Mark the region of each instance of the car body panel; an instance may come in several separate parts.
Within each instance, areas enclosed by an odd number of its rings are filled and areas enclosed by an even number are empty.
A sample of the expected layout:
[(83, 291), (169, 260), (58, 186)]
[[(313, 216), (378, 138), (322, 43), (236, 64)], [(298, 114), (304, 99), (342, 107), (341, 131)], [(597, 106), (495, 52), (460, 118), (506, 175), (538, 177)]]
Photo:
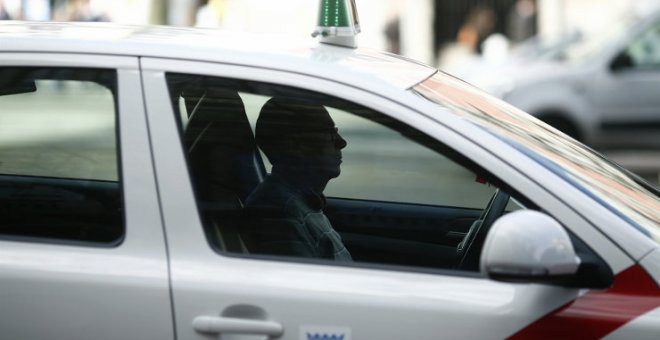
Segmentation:
[[(513, 286), (478, 278), (464, 278), (446, 275), (397, 272), (357, 268), (347, 268), (310, 264), (283, 263), (274, 261), (224, 258), (214, 253), (210, 259), (198, 258), (183, 262), (173, 261), (173, 286), (179, 338), (202, 339), (202, 335), (192, 332), (191, 319), (201, 315), (216, 316), (224, 315), (233, 306), (246, 305), (267, 315), (268, 319), (283, 324), (285, 331), (282, 339), (297, 339), (300, 327), (315, 326), (350, 328), (353, 338), (399, 338), (413, 335), (420, 339), (436, 339), (439, 332), (448, 337), (484, 337), (483, 330), (488, 329), (488, 336), (503, 338), (543, 315), (575, 298), (578, 291), (546, 286), (521, 285)], [(483, 328), (470, 327), (475, 319), (479, 320)]]
[(611, 340), (620, 339), (647, 339), (649, 340), (656, 339), (658, 334), (657, 326), (660, 321), (660, 308), (656, 308), (656, 309), (637, 318), (626, 324), (605, 337), (603, 339)]
[(546, 338), (550, 339), (571, 337), (580, 338), (603, 338), (609, 335), (617, 336), (618, 331), (632, 338), (644, 338), (653, 333), (658, 334), (657, 323), (651, 323), (655, 317), (655, 311), (660, 304), (660, 288), (640, 265), (634, 265), (624, 271), (617, 274), (611, 287), (605, 290), (590, 290), (576, 299), (557, 309), (528, 325), (512, 336), (511, 339)]
[(631, 145), (649, 146), (660, 147), (659, 133), (660, 119), (658, 112), (660, 105), (660, 98), (655, 90), (660, 82), (660, 70), (647, 69), (643, 70), (629, 69), (594, 74), (589, 77), (593, 83), (591, 87), (585, 86), (587, 100), (592, 103), (595, 112), (600, 112), (598, 129), (600, 133), (596, 136), (595, 144), (604, 146)]

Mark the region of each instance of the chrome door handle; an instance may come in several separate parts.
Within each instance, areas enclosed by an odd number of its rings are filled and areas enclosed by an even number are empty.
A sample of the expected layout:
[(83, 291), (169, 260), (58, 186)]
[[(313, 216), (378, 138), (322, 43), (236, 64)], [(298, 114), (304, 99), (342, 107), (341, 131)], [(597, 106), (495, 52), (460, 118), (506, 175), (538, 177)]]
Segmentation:
[(282, 335), (284, 330), (283, 326), (279, 323), (273, 321), (253, 320), (237, 318), (206, 316), (198, 316), (193, 321), (193, 329), (198, 332), (215, 334), (224, 333), (246, 334), (257, 335), (264, 335), (272, 337), (278, 337)]

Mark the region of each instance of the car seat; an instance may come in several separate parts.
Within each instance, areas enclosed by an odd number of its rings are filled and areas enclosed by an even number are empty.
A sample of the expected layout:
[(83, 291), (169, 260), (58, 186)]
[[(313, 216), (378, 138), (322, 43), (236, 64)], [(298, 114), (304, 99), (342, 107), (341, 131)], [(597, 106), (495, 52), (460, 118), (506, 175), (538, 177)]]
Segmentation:
[(205, 89), (188, 89), (182, 93), (189, 116), (184, 132), (185, 147), (188, 155), (189, 167), (197, 198), (200, 215), (204, 223), (207, 234), (217, 248), (230, 252), (247, 252), (247, 248), (239, 232), (243, 209), (244, 200), (262, 180), (265, 169), (257, 148), (252, 130), (248, 121), (242, 100), (236, 91), (207, 88)]

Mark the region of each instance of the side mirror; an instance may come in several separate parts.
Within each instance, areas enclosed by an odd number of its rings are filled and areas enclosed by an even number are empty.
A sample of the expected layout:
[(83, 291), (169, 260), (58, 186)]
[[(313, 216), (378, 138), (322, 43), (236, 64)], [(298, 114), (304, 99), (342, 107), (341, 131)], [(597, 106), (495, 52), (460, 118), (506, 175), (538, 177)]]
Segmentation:
[(618, 71), (626, 69), (632, 68), (634, 65), (633, 61), (629, 54), (625, 51), (623, 51), (617, 55), (610, 65), (610, 70), (615, 72)]
[(543, 213), (530, 210), (520, 210), (505, 215), (498, 219), (493, 225), (486, 239), (481, 256), (481, 269), (490, 277), (496, 280), (512, 282), (529, 282), (550, 283), (560, 281), (577, 274), (581, 261), (575, 251), (569, 235), (555, 219)]

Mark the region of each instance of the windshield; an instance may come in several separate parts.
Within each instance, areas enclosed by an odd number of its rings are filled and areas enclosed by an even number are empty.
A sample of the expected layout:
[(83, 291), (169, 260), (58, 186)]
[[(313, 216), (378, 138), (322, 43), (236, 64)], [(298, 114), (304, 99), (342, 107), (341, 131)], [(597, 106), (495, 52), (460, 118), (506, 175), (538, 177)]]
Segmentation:
[(530, 115), (471, 86), (457, 79), (444, 74), (439, 73), (414, 87), (412, 91), (433, 102), (450, 109), (455, 113), (473, 122), (528, 155), (547, 168), (568, 181), (603, 205), (649, 237), (660, 243), (660, 197), (648, 190), (632, 176), (618, 166), (587, 147), (569, 138)]
[(616, 20), (611, 21), (596, 33), (586, 36), (581, 43), (575, 44), (566, 50), (566, 57), (569, 62), (578, 63), (587, 62), (595, 56), (601, 53), (609, 46), (623, 40), (632, 32), (636, 31), (636, 26), (644, 24), (646, 18), (658, 16), (658, 11), (652, 3), (646, 6), (640, 4), (632, 10), (625, 12)]
[(593, 55), (599, 54), (604, 49), (613, 42), (622, 39), (628, 28), (635, 22), (635, 17), (630, 14), (619, 21), (615, 21), (604, 30), (587, 37), (580, 43), (570, 46), (566, 51), (566, 57), (568, 61), (578, 63), (591, 59)]

